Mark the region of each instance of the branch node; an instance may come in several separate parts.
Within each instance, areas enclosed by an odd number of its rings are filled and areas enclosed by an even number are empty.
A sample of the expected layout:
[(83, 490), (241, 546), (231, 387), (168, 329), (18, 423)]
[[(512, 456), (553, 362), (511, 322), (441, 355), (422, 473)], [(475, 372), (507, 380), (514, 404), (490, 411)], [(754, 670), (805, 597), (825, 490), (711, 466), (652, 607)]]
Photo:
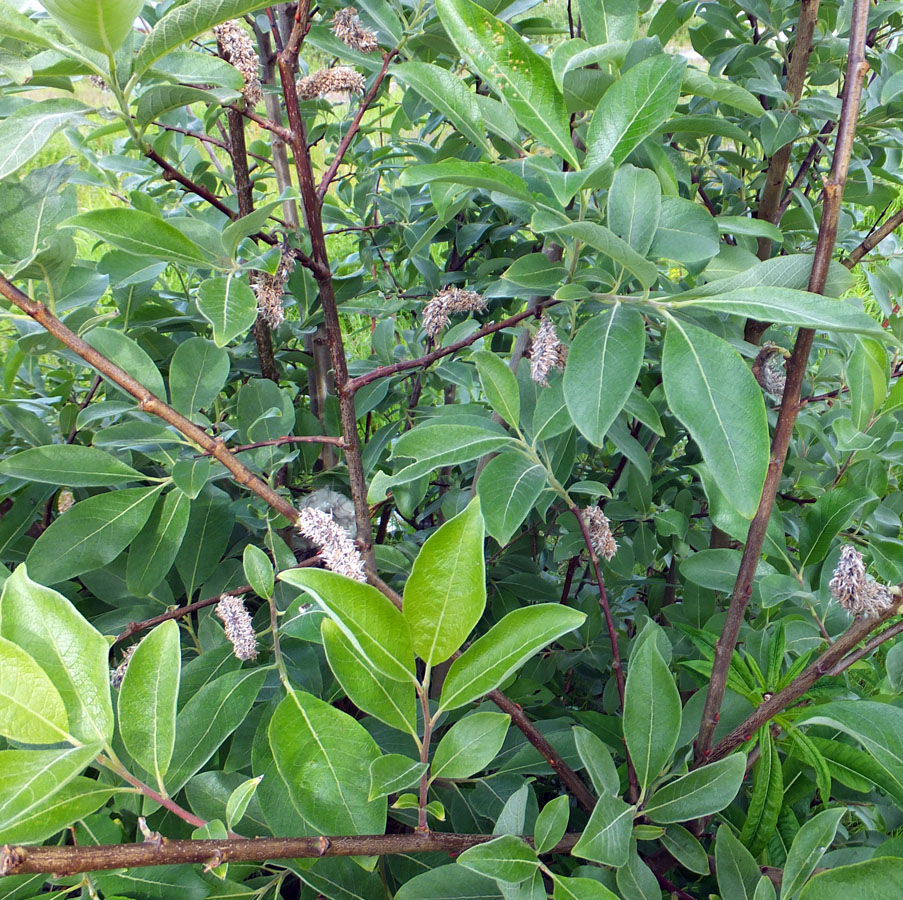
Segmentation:
[(327, 837), (320, 835), (317, 840), (317, 851), (319, 856), (324, 856), (331, 846), (330, 840)]
[(7, 845), (3, 845), (0, 849), (0, 877), (6, 876), (14, 873), (19, 866), (25, 861), (27, 854), (26, 848)]

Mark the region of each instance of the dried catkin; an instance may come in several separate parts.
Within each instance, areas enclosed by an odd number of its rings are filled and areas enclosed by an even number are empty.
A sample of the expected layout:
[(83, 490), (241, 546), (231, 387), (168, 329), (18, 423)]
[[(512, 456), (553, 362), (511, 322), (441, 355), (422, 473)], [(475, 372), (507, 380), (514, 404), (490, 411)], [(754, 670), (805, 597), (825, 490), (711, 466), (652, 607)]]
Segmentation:
[(363, 583), (366, 579), (363, 560), (357, 547), (345, 529), (341, 527), (329, 513), (307, 506), (300, 511), (296, 526), (301, 535), (309, 540), (319, 548), (321, 557), (326, 567), (332, 571)]
[(477, 292), (456, 287), (445, 287), (428, 302), (423, 311), (422, 320), (428, 336), (432, 339), (436, 337), (448, 323), (450, 315), (457, 312), (481, 311), (486, 308), (486, 302), (483, 296)]
[(847, 544), (842, 548), (839, 560), (829, 583), (829, 590), (834, 597), (843, 607), (854, 615), (859, 615), (869, 618), (878, 616), (894, 605), (895, 597), (891, 589), (877, 582), (866, 574), (862, 554)]
[(271, 328), (277, 328), (284, 320), (282, 297), (285, 291), (285, 286), (294, 268), (295, 260), (292, 254), (284, 251), (276, 273), (259, 272), (254, 278), (253, 290), (257, 299), (258, 312)]
[(350, 6), (337, 11), (332, 21), (332, 33), (351, 48), (363, 53), (370, 53), (378, 49), (379, 44), (376, 34), (362, 25), (356, 10)]
[(129, 646), (124, 652), (121, 660), (118, 666), (110, 672), (110, 677), (111, 686), (118, 690), (123, 682), (130, 660), (138, 644), (136, 643)]
[(582, 513), (586, 522), (591, 544), (596, 554), (609, 562), (617, 552), (617, 544), (611, 532), (609, 520), (598, 506), (585, 508)]
[(233, 19), (213, 27), (213, 32), (217, 39), (226, 60), (240, 72), (244, 79), (243, 96), (249, 105), (254, 106), (262, 99), (262, 89), (259, 77), (259, 58), (249, 35)]
[(350, 94), (362, 94), (365, 86), (364, 76), (349, 66), (336, 66), (331, 68), (319, 70), (300, 79), (297, 84), (298, 95), (300, 100), (308, 100), (319, 98), (346, 100)]
[(215, 610), (216, 615), (223, 623), (226, 636), (233, 646), (234, 655), (241, 660), (254, 660), (258, 655), (256, 638), (253, 628), (251, 617), (247, 610), (241, 597), (230, 594), (222, 594)]
[(549, 372), (554, 369), (561, 371), (565, 366), (567, 355), (567, 347), (558, 340), (554, 324), (548, 316), (543, 315), (540, 320), (539, 326), (533, 338), (530, 349), (531, 367), (531, 377), (534, 382), (543, 386), (547, 386)]

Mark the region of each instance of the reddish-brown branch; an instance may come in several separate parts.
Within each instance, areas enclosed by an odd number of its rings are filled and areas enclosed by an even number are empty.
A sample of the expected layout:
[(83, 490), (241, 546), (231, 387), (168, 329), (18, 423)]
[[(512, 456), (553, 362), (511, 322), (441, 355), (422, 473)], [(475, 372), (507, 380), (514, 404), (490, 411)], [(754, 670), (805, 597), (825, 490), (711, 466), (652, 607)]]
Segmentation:
[(875, 228), (849, 255), (846, 259), (841, 261), (844, 266), (851, 269), (868, 253), (882, 241), (903, 224), (903, 209), (893, 215), (879, 227)]
[[(707, 761), (724, 694), (731, 657), (737, 641), (751, 593), (755, 571), (759, 561), (800, 403), (800, 392), (814, 335), (812, 330), (800, 329), (788, 364), (785, 390), (772, 441), (770, 458), (759, 506), (750, 526), (724, 627), (718, 640), (695, 752), (696, 764)], [(835, 244), (843, 191), (849, 166), (859, 111), (863, 78), (868, 67), (864, 54), (864, 47), (869, 0), (854, 0), (843, 102), (831, 172), (824, 185), (822, 218), (808, 289), (814, 293), (823, 293)]]
[[(264, 447), (277, 446), (288, 444), (319, 443), (344, 448), (345, 444), (343, 437), (317, 435), (309, 435), (305, 436), (286, 436), (239, 446), (231, 447), (230, 451), (234, 454)], [(207, 452), (200, 455), (209, 455)]]
[(234, 105), (227, 105), (226, 110), (231, 109), (275, 135), (286, 143), (291, 145), (293, 136), (291, 130), (257, 113), (252, 109)]
[(822, 127), (793, 179), (784, 194), (779, 205), (775, 221), (779, 222), (791, 203), (793, 191), (797, 190), (805, 180), (809, 171), (814, 163), (824, 150), (824, 140), (833, 132), (837, 122), (829, 121)]
[(903, 632), (903, 619), (889, 628), (876, 635), (863, 646), (844, 657), (830, 670), (829, 675), (837, 676), (854, 664), (872, 653), (881, 644)]
[[(849, 629), (832, 644), (808, 667), (786, 687), (763, 702), (748, 718), (714, 746), (705, 761), (709, 763), (726, 756), (743, 743), (761, 727), (806, 693), (822, 676), (835, 672), (835, 667), (844, 662), (846, 654), (878, 626), (899, 613), (895, 606), (877, 618), (856, 619)], [(899, 630), (903, 630), (902, 622)], [(842, 667), (837, 672), (844, 671)]]
[(506, 319), (486, 325), (468, 337), (439, 348), (421, 357), (380, 367), (350, 380), (346, 386), (346, 390), (352, 393), (380, 378), (387, 377), (409, 370), (428, 366), (437, 360), (455, 353), (488, 335), (512, 326), (525, 319), (539, 314), (542, 310), (560, 302), (553, 299), (546, 299), (535, 304), (528, 309)]
[(384, 53), (384, 62), (372, 85), (362, 99), (355, 115), (347, 131), (343, 137), (327, 170), (323, 176), (317, 189), (317, 197), (322, 202), (330, 185), (336, 174), (349, 147), (360, 128), (363, 117), (375, 98), (386, 75), (391, 61), (397, 53), (397, 48)]
[[(495, 839), (493, 834), (421, 833), (350, 836), (237, 839), (231, 840), (171, 840), (163, 838), (142, 843), (74, 846), (23, 846), (5, 845), (0, 848), (0, 876), (49, 873), (61, 877), (85, 872), (161, 865), (204, 864), (213, 866), (232, 861), (263, 861), (271, 859), (309, 858), (439, 852), (456, 855), (471, 847)], [(567, 853), (575, 844), (581, 835), (572, 833), (566, 835), (549, 853)], [(525, 837), (527, 843), (532, 845), (532, 839)]]

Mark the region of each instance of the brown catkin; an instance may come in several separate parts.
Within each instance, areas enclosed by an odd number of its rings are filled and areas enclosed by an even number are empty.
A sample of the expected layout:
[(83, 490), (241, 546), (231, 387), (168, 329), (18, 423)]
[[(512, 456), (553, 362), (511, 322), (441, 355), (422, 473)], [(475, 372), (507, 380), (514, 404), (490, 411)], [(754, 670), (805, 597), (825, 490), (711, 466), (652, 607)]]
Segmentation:
[(249, 105), (254, 106), (262, 99), (262, 88), (259, 78), (259, 58), (249, 35), (233, 19), (213, 27), (213, 31), (227, 61), (241, 73), (245, 82), (243, 96)]
[(880, 584), (866, 574), (862, 554), (848, 544), (841, 548), (841, 554), (829, 584), (830, 592), (843, 608), (855, 615), (859, 615), (867, 618), (876, 617), (891, 607), (895, 601), (894, 592), (889, 588)]
[(486, 308), (486, 302), (482, 295), (474, 291), (455, 287), (445, 287), (424, 306), (422, 321), (427, 333), (430, 338), (435, 338), (448, 323), (450, 315), (457, 312), (481, 311)]
[(370, 53), (378, 49), (379, 45), (376, 34), (362, 25), (356, 10), (350, 6), (337, 11), (332, 21), (332, 29), (334, 34), (349, 47), (363, 53)]
[(350, 94), (360, 94), (364, 92), (365, 82), (364, 77), (353, 68), (346, 66), (335, 66), (328, 69), (322, 69), (300, 79), (297, 84), (299, 99), (308, 100), (319, 98), (346, 100)]
[(585, 509), (582, 513), (586, 522), (592, 546), (597, 555), (609, 562), (617, 552), (617, 544), (611, 532), (609, 520), (598, 506), (593, 506)]
[(548, 316), (543, 315), (540, 320), (539, 326), (533, 338), (530, 351), (531, 365), (531, 377), (534, 382), (543, 386), (548, 386), (548, 374), (553, 369), (560, 371), (564, 369), (567, 356), (567, 347), (559, 341), (553, 322)]

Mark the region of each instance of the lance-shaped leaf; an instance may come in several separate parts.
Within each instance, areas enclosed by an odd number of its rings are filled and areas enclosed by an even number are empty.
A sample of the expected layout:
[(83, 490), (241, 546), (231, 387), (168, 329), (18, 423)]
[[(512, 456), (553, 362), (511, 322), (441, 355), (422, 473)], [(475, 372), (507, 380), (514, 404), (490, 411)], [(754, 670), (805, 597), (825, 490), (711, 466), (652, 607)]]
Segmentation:
[(743, 516), (750, 519), (757, 509), (768, 465), (770, 448), (767, 422), (762, 392), (752, 373), (738, 353), (719, 337), (690, 324), (673, 320), (668, 325), (662, 358), (662, 376), (669, 407), (697, 443), (713, 477), (729, 503)]
[(733, 800), (740, 788), (746, 770), (746, 756), (742, 754), (735, 754), (692, 772), (667, 784), (655, 792), (644, 809), (651, 821), (661, 824), (677, 823), (712, 814), (723, 809)]
[(408, 168), (401, 174), (400, 181), (402, 185), (415, 186), (437, 182), (448, 182), (462, 186), (466, 186), (508, 195), (526, 202), (532, 202), (532, 196), (524, 179), (506, 169), (490, 163), (455, 160), (445, 160), (440, 162)]
[(99, 449), (71, 444), (54, 444), (24, 450), (0, 462), (0, 473), (14, 478), (57, 485), (64, 484), (70, 487), (111, 486), (118, 483), (144, 480), (144, 475), (115, 457)]
[(488, 712), (477, 712), (458, 721), (443, 736), (436, 748), (431, 765), (431, 778), (467, 778), (489, 765), (501, 748), (510, 723), (510, 717), (504, 713)]
[(520, 35), (510, 26), (493, 16), (483, 7), (469, 0), (437, 0), (437, 11), (444, 27), (469, 66), (500, 95), (511, 109), (521, 126), (576, 168), (578, 162), (570, 135), (567, 108), (563, 96), (556, 87), (549, 62), (532, 51)]
[(781, 892), (782, 900), (793, 897), (814, 871), (820, 860), (833, 841), (840, 822), (847, 810), (843, 807), (823, 811), (804, 823), (794, 838), (786, 859)]
[(158, 501), (144, 526), (132, 543), (128, 556), (126, 571), (126, 580), (129, 590), (137, 596), (149, 594), (163, 579), (171, 568), (177, 555), (188, 524), (191, 501), (182, 490), (172, 490)]

